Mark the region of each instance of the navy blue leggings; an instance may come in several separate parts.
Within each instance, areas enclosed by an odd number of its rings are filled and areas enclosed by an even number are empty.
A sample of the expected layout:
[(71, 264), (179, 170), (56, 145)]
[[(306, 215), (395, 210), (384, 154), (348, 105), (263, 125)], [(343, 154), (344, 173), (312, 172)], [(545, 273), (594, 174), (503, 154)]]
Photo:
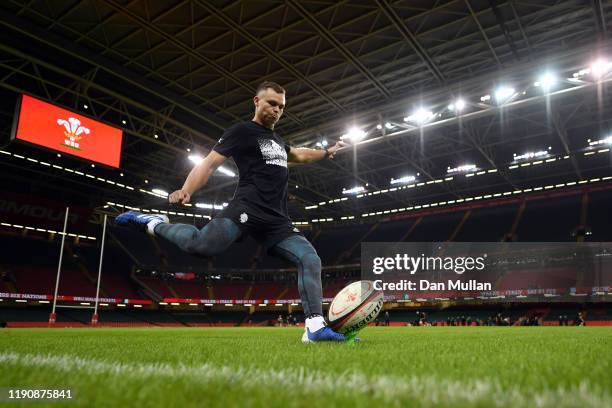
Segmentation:
[[(215, 218), (200, 230), (193, 225), (183, 224), (176, 224), (160, 223), (155, 228), (155, 234), (178, 246), (182, 250), (193, 255), (208, 256), (213, 256), (224, 251), (241, 236), (241, 230), (230, 218)], [(295, 234), (286, 238), (275, 245), (270, 252), (274, 255), (284, 259), (297, 266), (298, 272), (298, 287), (305, 315), (322, 314), (321, 261), (314, 248), (302, 235)]]

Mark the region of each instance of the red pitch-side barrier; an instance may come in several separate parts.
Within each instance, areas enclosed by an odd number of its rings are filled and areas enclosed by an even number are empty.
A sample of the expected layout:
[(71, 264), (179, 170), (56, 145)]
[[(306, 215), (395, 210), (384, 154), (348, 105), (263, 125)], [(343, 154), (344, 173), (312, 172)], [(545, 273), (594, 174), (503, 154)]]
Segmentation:
[[(141, 322), (143, 323), (133, 323), (119, 322), (115, 323), (111, 322), (99, 322), (94, 325), (75, 322), (59, 322), (52, 324), (45, 322), (12, 322), (7, 322), (7, 327), (12, 328), (36, 328), (40, 327), (63, 328), (105, 327), (120, 327), (124, 328), (131, 327), (236, 327), (236, 323), (191, 323), (187, 324), (175, 323), (162, 323), (156, 324)], [(262, 327), (261, 325), (252, 323), (253, 324), (241, 324), (240, 327)]]
[[(98, 323), (94, 326), (76, 322), (63, 322), (52, 324), (45, 322), (7, 322), (7, 328), (40, 328), (44, 327), (59, 328), (75, 328), (98, 327), (117, 327), (121, 328), (138, 327), (236, 327), (235, 323), (191, 323), (187, 324), (173, 323), (161, 323), (157, 324), (145, 323), (114, 323), (110, 322)], [(612, 326), (612, 321), (608, 320), (593, 320), (585, 322), (587, 326)], [(552, 320), (550, 321), (543, 321), (543, 326), (559, 326), (558, 321)], [(397, 327), (407, 327), (407, 322), (390, 322), (390, 326)], [(253, 323), (251, 324), (241, 324), (240, 327), (271, 327)], [(375, 324), (370, 324), (370, 326), (375, 326)], [(381, 323), (380, 327), (385, 327)], [(473, 323), (472, 327), (477, 327)], [(442, 325), (440, 327), (446, 327), (448, 326)], [(520, 326), (511, 326), (514, 327), (522, 327)]]

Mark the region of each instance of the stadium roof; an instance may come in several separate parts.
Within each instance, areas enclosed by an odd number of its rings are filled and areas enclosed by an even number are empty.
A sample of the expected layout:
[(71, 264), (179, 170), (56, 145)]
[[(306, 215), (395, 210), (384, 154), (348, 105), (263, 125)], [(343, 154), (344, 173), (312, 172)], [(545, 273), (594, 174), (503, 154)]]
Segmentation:
[[(26, 93), (97, 118), (125, 129), (121, 171), (104, 168), (89, 169), (89, 163), (74, 161), (73, 166), (107, 180), (120, 180), (135, 187), (135, 191), (82, 179), (58, 170), (41, 168), (30, 162), (2, 158), (3, 181), (52, 186), (65, 194), (84, 194), (93, 206), (119, 201), (137, 206), (158, 206), (161, 198), (137, 191), (158, 188), (169, 191), (180, 186), (192, 163), (186, 159), (189, 154), (205, 155), (227, 126), (252, 117), (252, 94), (262, 80), (275, 80), (287, 89), (287, 110), (277, 129), (293, 145), (314, 147), (318, 143), (333, 143), (355, 126), (366, 133), (364, 139), (332, 160), (291, 168), (292, 216), (297, 219), (354, 215), (421, 202), (429, 202), (610, 175), (610, 154), (586, 154), (603, 148), (592, 143), (609, 136), (611, 112), (607, 58), (612, 62), (612, 45), (607, 25), (612, 7), (602, 1), (499, 1), (495, 0), (413, 1), (208, 1), (78, 1), (7, 1), (0, 4), (0, 35), (7, 40), (0, 43), (0, 108), (4, 136), (10, 133), (17, 94)], [(230, 199), (237, 179), (218, 174), (196, 200), (221, 203)], [(56, 155), (13, 144), (5, 150), (56, 160)], [(374, 195), (344, 200), (343, 188), (363, 187)], [(391, 180), (414, 175), (414, 188), (384, 191), (397, 186)], [(534, 163), (541, 156), (544, 165), (523, 167), (515, 155), (542, 152), (525, 159)], [(473, 163), (473, 177), (448, 170)], [(599, 59), (602, 72), (587, 71)], [(495, 94), (503, 86), (507, 94)]]

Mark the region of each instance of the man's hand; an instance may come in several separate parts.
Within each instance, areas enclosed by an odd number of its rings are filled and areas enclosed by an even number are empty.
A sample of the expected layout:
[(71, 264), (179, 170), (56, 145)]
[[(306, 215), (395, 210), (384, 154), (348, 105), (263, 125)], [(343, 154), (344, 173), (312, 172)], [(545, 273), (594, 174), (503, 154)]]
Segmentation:
[(189, 193), (181, 189), (175, 191), (169, 195), (169, 202), (173, 204), (175, 203), (184, 204), (188, 203), (189, 202), (191, 197)]
[(333, 159), (336, 153), (341, 149), (347, 146), (347, 144), (342, 141), (338, 141), (331, 147), (327, 148), (328, 156), (331, 159)]

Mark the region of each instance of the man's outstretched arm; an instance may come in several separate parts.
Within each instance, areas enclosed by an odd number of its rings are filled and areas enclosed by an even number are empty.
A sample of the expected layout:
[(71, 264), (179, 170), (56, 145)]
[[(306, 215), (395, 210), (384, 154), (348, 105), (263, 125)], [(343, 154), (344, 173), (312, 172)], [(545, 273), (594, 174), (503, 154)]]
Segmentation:
[(179, 203), (184, 204), (189, 202), (193, 194), (207, 183), (210, 177), (216, 170), (227, 158), (213, 150), (212, 150), (203, 161), (198, 164), (192, 169), (184, 183), (182, 188), (169, 195), (169, 203)]
[(324, 150), (320, 150), (305, 148), (297, 148), (291, 147), (288, 156), (288, 161), (292, 163), (308, 163), (324, 159), (324, 158), (328, 157), (332, 159), (338, 151), (347, 145), (343, 142), (339, 141), (334, 145)]

